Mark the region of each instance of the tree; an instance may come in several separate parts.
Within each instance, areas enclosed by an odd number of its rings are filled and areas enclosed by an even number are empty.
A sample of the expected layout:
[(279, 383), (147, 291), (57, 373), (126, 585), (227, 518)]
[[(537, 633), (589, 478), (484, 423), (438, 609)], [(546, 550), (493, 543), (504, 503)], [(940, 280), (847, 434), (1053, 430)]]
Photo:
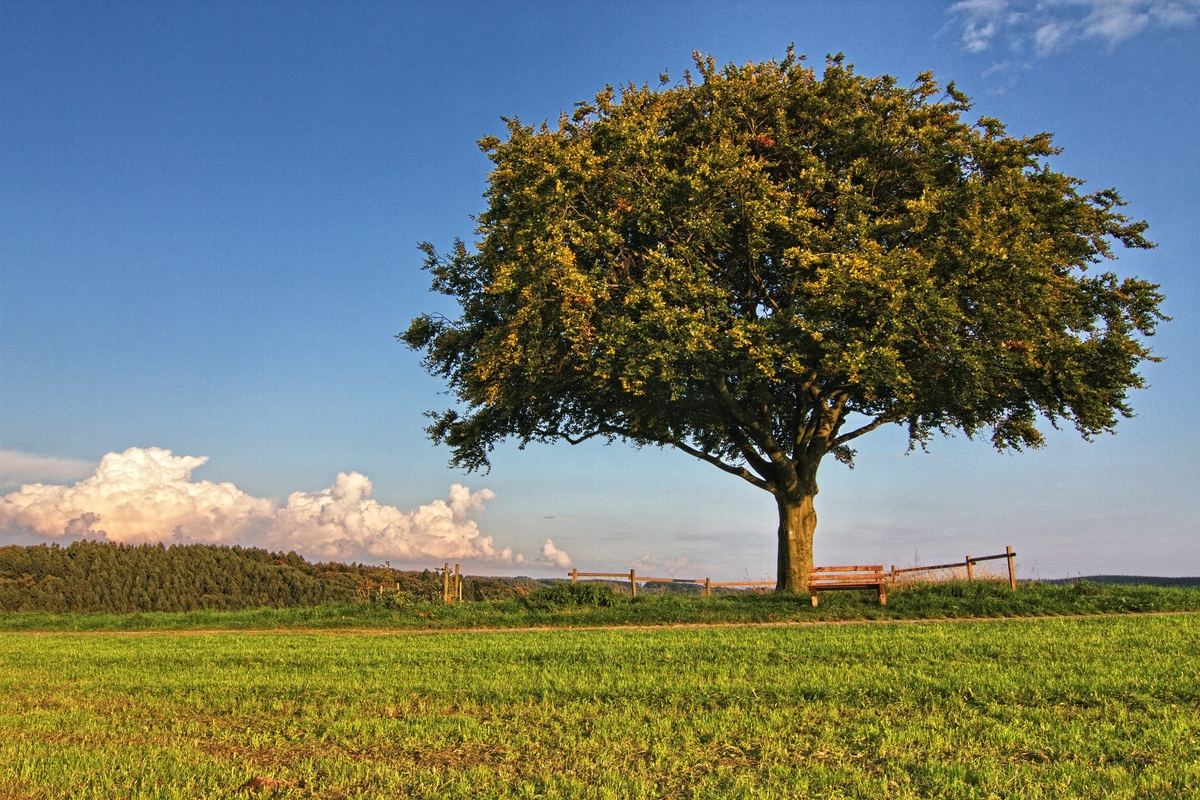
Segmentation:
[(1118, 416), (1131, 417), (1126, 391), (1143, 386), (1139, 364), (1156, 359), (1143, 342), (1163, 319), (1157, 285), (1088, 268), (1112, 255), (1112, 242), (1147, 249), (1146, 223), (1127, 220), (1116, 190), (1080, 194), (1081, 181), (1051, 170), (1052, 135), (1010, 137), (997, 119), (963, 122), (971, 103), (952, 83), (942, 88), (928, 72), (906, 88), (889, 76), (859, 77), (839, 54), (818, 74), (789, 50), (786, 59), (718, 69), (711, 58), (696, 58), (700, 78), (672, 85), (608, 88), (551, 127), (507, 119), (508, 139), (486, 138), (479, 143), (493, 163), (473, 251), (458, 240), (448, 258), (423, 243), (434, 289), (458, 300), (460, 318), (421, 315), (399, 339), (424, 353), (424, 367), (447, 380), (460, 408), (433, 414), (429, 434), (452, 449), (452, 464), (470, 470), (487, 469), (494, 444), (511, 437), (521, 443), (603, 439), (676, 448), (773, 494), (779, 511), (778, 590), (805, 591), (812, 555), (818, 468), (826, 454), (853, 466), (853, 440), (887, 424), (905, 425), (911, 446), (924, 446), (933, 433), (987, 434), (998, 449), (1041, 446), (1038, 420), (1071, 423), (1085, 439), (1115, 428)]

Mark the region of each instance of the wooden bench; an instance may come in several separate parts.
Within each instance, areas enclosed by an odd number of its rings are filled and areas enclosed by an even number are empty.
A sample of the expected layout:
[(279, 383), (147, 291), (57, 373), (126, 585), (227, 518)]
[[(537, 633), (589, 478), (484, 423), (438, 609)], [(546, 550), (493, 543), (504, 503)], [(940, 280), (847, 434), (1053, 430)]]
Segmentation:
[(818, 591), (876, 589), (880, 605), (886, 605), (886, 575), (881, 564), (870, 566), (844, 566), (816, 567), (809, 570), (809, 588), (813, 607), (818, 607)]

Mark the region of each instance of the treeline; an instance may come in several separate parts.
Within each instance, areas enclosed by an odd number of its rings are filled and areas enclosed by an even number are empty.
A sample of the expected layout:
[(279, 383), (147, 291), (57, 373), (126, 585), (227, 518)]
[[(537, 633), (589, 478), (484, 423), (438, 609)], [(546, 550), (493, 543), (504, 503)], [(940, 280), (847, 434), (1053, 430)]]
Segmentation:
[[(295, 553), (273, 553), (261, 549), (204, 545), (127, 545), (82, 541), (65, 546), (0, 546), (0, 611), (98, 612), (121, 613), (162, 611), (177, 612), (205, 609), (228, 610), (269, 607), (307, 607), (370, 600), (382, 586), (416, 600), (441, 599), (442, 577), (430, 571), (410, 572), (358, 564), (310, 563)], [(464, 580), (464, 599), (500, 599), (529, 592), (537, 583), (521, 579), (472, 578)]]

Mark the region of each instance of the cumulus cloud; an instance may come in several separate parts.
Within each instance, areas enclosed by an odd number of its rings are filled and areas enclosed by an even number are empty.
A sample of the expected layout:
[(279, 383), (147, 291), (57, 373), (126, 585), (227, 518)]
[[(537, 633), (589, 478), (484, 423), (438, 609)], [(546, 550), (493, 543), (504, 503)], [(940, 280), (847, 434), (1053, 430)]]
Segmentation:
[(559, 567), (564, 569), (572, 566), (572, 561), (568, 554), (556, 547), (550, 539), (547, 539), (542, 549), (543, 558), (548, 564)]
[(541, 557), (529, 557), (519, 554), (515, 557), (515, 563), (519, 565), (530, 565), (554, 567), (565, 569), (572, 566), (573, 562), (569, 555), (555, 546), (551, 539), (547, 539), (541, 550)]
[(191, 480), (192, 472), (206, 462), (206, 457), (174, 456), (170, 450), (134, 448), (106, 455), (91, 476), (73, 485), (29, 483), (0, 500), (0, 529), (29, 532), (48, 538), (99, 538), (122, 543), (194, 543), (239, 544), (295, 551), (320, 559), (412, 561), (442, 559), (559, 565), (571, 559), (548, 540), (540, 558), (530, 559), (494, 544), (492, 537), (483, 535), (472, 517), (496, 495), (486, 488), (475, 492), (455, 483), (447, 500), (437, 500), (406, 512), (373, 499), (370, 479), (356, 472), (340, 473), (331, 487), (315, 492), (294, 492), (283, 506), (243, 492), (233, 484)]
[(960, 43), (969, 52), (981, 52), (990, 48), (996, 39), (1003, 38), (1012, 50), (1021, 51), (1031, 47), (1039, 56), (1045, 56), (1080, 40), (1098, 40), (1113, 47), (1145, 31), (1191, 26), (1200, 16), (1200, 0), (962, 0), (951, 5), (948, 10), (961, 24)]

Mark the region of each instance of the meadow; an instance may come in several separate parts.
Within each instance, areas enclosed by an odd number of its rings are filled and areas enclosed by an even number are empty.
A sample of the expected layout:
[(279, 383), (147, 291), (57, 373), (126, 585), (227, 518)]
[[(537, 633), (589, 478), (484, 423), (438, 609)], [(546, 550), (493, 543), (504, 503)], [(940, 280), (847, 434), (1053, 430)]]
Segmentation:
[(333, 629), (416, 630), (555, 628), (689, 624), (795, 623), (858, 620), (955, 619), (1183, 611), (1200, 611), (1200, 589), (1078, 582), (1072, 584), (1022, 583), (1015, 592), (999, 581), (977, 581), (970, 583), (913, 583), (890, 587), (888, 605), (879, 605), (872, 591), (822, 593), (820, 607), (814, 610), (807, 595), (777, 595), (773, 593), (732, 592), (708, 598), (694, 594), (639, 594), (637, 600), (601, 584), (579, 584), (575, 589), (567, 582), (542, 587), (525, 596), (451, 604), (425, 600), (414, 602), (408, 593), (372, 593), (370, 600), (304, 608), (261, 608), (175, 612), (97, 613), (58, 613), (31, 611), (0, 613), (0, 631), (287, 630)]
[(103, 797), (219, 797), (918, 798), (1200, 797), (1200, 613), (938, 623), (902, 622), (868, 624), (409, 634), (328, 632), (210, 633), (0, 633), (0, 795), (16, 798)]

